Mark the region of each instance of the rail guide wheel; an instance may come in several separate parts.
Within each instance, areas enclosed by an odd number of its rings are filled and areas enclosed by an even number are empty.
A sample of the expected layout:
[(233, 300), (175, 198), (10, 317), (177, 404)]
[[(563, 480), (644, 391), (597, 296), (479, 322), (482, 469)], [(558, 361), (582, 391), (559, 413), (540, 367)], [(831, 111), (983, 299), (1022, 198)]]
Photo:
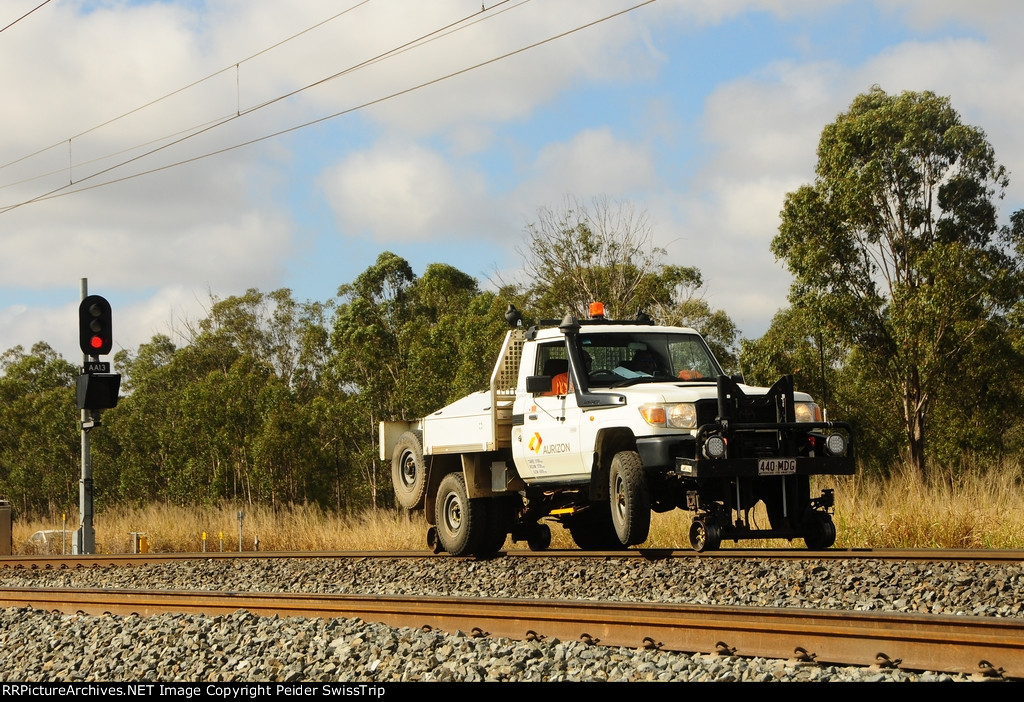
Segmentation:
[(531, 551), (542, 551), (548, 549), (551, 543), (552, 537), (550, 528), (545, 524), (537, 524), (531, 531), (527, 539), (527, 543)]
[(829, 548), (834, 545), (837, 536), (835, 526), (830, 515), (823, 512), (813, 512), (813, 518), (809, 523), (808, 530), (805, 534), (804, 539), (809, 550), (823, 550)]
[(710, 551), (719, 549), (722, 541), (721, 529), (719, 525), (706, 519), (700, 518), (695, 518), (692, 523), (689, 532), (689, 538), (691, 547), (698, 552)]

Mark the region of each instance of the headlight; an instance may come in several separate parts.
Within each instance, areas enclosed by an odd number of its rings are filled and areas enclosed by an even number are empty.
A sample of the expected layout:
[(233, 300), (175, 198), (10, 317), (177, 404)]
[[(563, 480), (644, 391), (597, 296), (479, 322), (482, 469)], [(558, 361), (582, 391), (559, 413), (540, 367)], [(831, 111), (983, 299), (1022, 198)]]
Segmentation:
[(695, 405), (688, 403), (681, 403), (672, 406), (669, 412), (669, 423), (672, 427), (681, 428), (692, 428), (696, 427), (696, 414)]
[(819, 407), (813, 402), (794, 402), (795, 418), (797, 422), (810, 422), (821, 421), (821, 412)]
[(656, 404), (646, 404), (641, 406), (639, 410), (646, 422), (654, 426), (689, 429), (696, 427), (696, 414), (695, 405), (688, 403), (666, 405)]

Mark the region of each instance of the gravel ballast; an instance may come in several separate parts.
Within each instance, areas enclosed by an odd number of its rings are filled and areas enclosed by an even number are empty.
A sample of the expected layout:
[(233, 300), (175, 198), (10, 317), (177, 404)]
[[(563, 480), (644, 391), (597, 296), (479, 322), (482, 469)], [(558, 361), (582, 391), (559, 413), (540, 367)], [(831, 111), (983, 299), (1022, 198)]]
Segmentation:
[[(0, 678), (9, 681), (337, 681), (341, 682), (634, 680), (681, 681), (968, 680), (965, 676), (811, 665), (801, 663), (594, 646), (578, 641), (514, 641), (497, 638), (473, 638), (463, 634), (393, 628), (360, 620), (260, 618), (244, 611), (225, 616), (163, 615), (154, 617), (65, 615), (22, 608), (0, 611)], [(482, 562), (450, 558), (366, 559), (204, 559), (149, 566), (54, 570), (0, 569), (0, 584), (10, 587), (97, 587), (580, 599), (918, 612), (1003, 617), (1023, 617), (1024, 564), (936, 563), (896, 563), (884, 561), (804, 561), (689, 558), (653, 561), (613, 558), (571, 559), (499, 558)]]

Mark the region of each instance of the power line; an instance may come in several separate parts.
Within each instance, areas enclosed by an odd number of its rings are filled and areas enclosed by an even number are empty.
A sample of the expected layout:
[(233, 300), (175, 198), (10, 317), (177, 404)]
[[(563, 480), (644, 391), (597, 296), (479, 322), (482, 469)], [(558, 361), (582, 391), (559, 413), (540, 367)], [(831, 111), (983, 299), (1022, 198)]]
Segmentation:
[[(480, 10), (398, 47), (313, 83), (242, 111), (239, 105), (235, 114), (213, 120), (191, 127), (77, 164), (69, 162), (67, 169), (62, 168), (20, 180), (0, 185), (0, 190), (56, 174), (102, 160), (190, 132), (189, 138), (292, 96), (298, 93), (372, 64), (442, 37), (463, 23), (463, 29), (485, 19), (490, 19), (532, 0), (521, 0), (515, 5), (496, 12), (492, 10), (513, 0), (501, 0), (487, 10)], [(127, 112), (84, 131), (0, 166), (0, 170), (16, 164), (55, 148), (66, 146), (70, 149), (73, 140), (131, 115), (203, 83), (231, 70), (238, 70), (241, 65), (370, 2), (363, 0), (356, 4), (283, 40), (277, 42), (231, 65)], [(70, 178), (68, 184), (47, 193), (53, 193), (131, 162), (167, 147), (180, 143), (186, 139), (178, 139), (163, 146), (76, 181)], [(487, 17), (471, 22), (466, 21), (485, 12), (489, 13)], [(0, 214), (8, 210), (26, 203), (19, 203), (0, 210)]]
[(251, 55), (184, 86), (74, 135), (7, 163), (0, 165), (0, 170), (21, 162), (52, 149), (60, 147), (75, 139), (86, 135), (170, 98), (232, 70), (237, 70), (242, 65), (262, 55), (320, 27), (370, 2), (372, 0), (362, 0), (354, 5), (299, 32), (275, 43)]
[(45, 0), (34, 8), (4, 27), (0, 28), (0, 32), (6, 31), (8, 29), (24, 19), (33, 13), (37, 10), (49, 3), (52, 0)]
[[(25, 205), (57, 198), (122, 182), (226, 153), (312, 126), (361, 110), (442, 82), (503, 60), (584, 30), (651, 4), (657, 0), (644, 0), (637, 4), (568, 30), (492, 58), (450, 73), (328, 115), (229, 146), (155, 168), (68, 191), (70, 187), (116, 169), (191, 138), (208, 130), (285, 98), (354, 70), (357, 66), (338, 73), (256, 107), (237, 116), (98, 172), (72, 183), (62, 186), (42, 195), (0, 209), (0, 214)], [(398, 49), (358, 65), (366, 65)], [(459, 23), (454, 24), (431, 33), (435, 34)]]
[[(320, 85), (391, 57), (395, 56), (443, 37), (455, 31), (466, 28), (486, 19), (491, 19), (532, 0), (520, 0), (516, 4), (497, 12), (492, 12), (495, 8), (505, 5), (513, 0), (502, 0), (487, 10), (476, 11), (462, 18), (407, 42), (348, 68), (316, 81), (307, 85), (246, 109), (246, 110), (237, 109), (236, 113), (204, 124), (150, 141), (143, 144), (123, 149), (116, 153), (123, 153), (135, 150), (149, 144), (165, 140), (181, 134), (187, 135), (161, 146), (86, 176), (77, 180), (72, 180), (68, 183), (34, 198), (1, 208), (0, 214), (24, 205), (41, 200), (50, 199), (61, 194), (71, 194), (64, 192), (69, 188), (143, 158), (202, 134), (222, 125), (248, 115), (301, 92)], [(35, 176), (31, 178), (1, 186), (0, 189), (37, 179), (46, 176)], [(61, 141), (50, 147), (36, 152), (37, 154), (55, 147), (65, 145), (70, 146), (71, 138), (66, 141)], [(207, 79), (201, 79), (168, 95), (177, 94)], [(251, 58), (267, 51), (288, 41), (284, 40), (255, 54)], [(94, 162), (105, 160), (116, 154), (108, 154), (89, 161)], [(62, 172), (66, 169), (61, 169), (50, 171), (47, 175), (51, 175)], [(70, 192), (78, 192), (82, 190), (93, 189), (90, 187), (76, 189)], [(123, 116), (134, 113), (143, 108), (139, 107)], [(127, 178), (120, 178), (109, 183), (119, 182)], [(218, 75), (231, 68), (220, 71), (211, 75)], [(105, 123), (106, 125), (121, 118), (116, 118)], [(480, 17), (485, 11), (489, 13), (486, 17)], [(310, 30), (307, 29), (294, 36), (298, 36)], [(79, 165), (84, 164), (69, 164), (69, 168)], [(76, 136), (85, 134), (93, 130), (88, 130)], [(475, 17), (479, 18), (472, 22), (468, 21)], [(363, 5), (370, 0), (363, 0)], [(325, 23), (321, 22), (316, 27)]]

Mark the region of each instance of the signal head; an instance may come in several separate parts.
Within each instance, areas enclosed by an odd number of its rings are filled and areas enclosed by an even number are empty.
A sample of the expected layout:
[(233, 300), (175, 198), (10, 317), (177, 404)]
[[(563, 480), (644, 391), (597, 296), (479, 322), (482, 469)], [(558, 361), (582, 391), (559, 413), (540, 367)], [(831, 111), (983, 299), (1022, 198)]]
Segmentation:
[(80, 336), (80, 346), (83, 353), (92, 356), (108, 354), (111, 350), (112, 344), (111, 306), (106, 299), (98, 295), (91, 295), (83, 299), (79, 308)]

